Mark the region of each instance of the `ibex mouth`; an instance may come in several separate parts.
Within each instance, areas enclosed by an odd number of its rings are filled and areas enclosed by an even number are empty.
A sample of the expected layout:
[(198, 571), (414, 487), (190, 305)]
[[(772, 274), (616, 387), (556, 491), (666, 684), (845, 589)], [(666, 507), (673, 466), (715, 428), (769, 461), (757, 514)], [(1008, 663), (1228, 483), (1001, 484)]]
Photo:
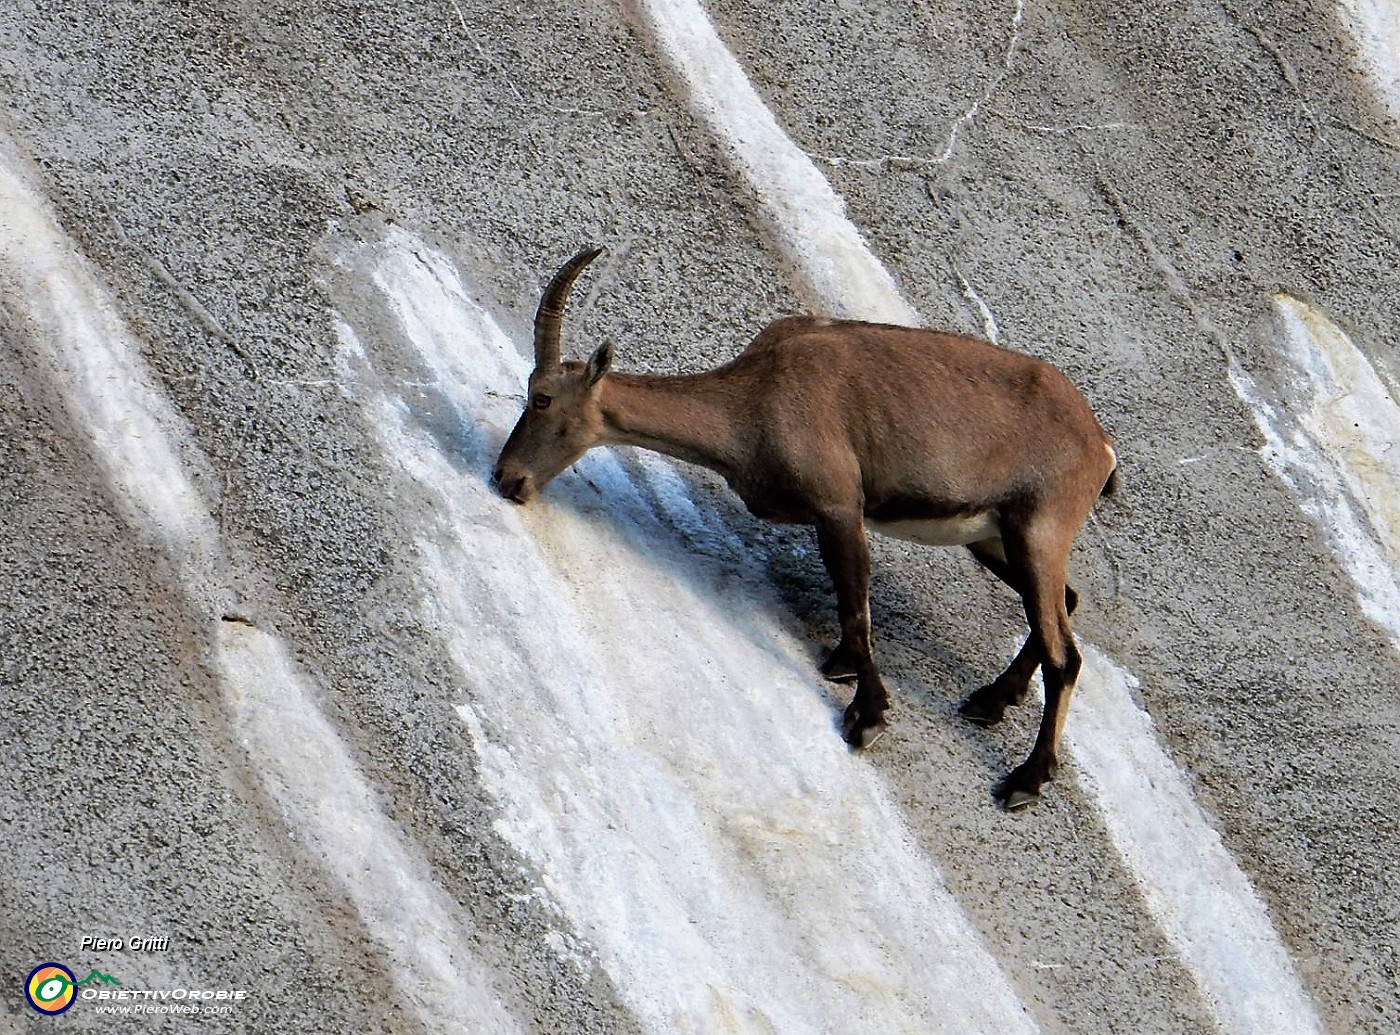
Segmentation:
[(501, 468), (497, 468), (493, 474), (493, 478), (501, 495), (512, 502), (522, 504), (527, 503), (531, 495), (528, 476), (523, 475), (507, 477)]

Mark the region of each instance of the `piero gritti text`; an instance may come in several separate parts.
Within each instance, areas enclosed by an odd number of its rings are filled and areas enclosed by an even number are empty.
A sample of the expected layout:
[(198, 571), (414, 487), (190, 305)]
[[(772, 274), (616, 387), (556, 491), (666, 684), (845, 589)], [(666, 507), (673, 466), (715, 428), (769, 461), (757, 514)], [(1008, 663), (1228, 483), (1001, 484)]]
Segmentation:
[(80, 950), (106, 951), (158, 952), (170, 950), (170, 936), (156, 937), (106, 938), (107, 937), (82, 936)]

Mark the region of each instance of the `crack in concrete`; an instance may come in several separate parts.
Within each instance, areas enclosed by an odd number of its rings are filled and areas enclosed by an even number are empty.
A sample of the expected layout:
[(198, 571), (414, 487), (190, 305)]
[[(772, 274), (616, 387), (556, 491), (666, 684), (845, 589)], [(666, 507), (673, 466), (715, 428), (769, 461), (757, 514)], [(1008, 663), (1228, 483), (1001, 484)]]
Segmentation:
[(155, 278), (168, 289), (201, 327), (231, 350), (247, 366), (254, 381), (261, 380), (261, 374), (253, 356), (164, 264), (149, 251), (130, 240), (120, 220), (115, 218), (112, 222), (119, 243), (133, 248), (140, 256)]
[(1284, 52), (1280, 45), (1256, 26), (1241, 23), (1240, 27), (1247, 33), (1254, 38), (1264, 52), (1274, 61), (1282, 78), (1297, 97), (1301, 107), (1313, 129), (1315, 139), (1323, 137), (1322, 123), (1307, 102), (1304, 90), (1295, 68)]
[(992, 82), (981, 97), (970, 106), (951, 128), (947, 143), (941, 156), (936, 160), (935, 164), (940, 164), (950, 159), (956, 147), (958, 137), (965, 126), (969, 125), (976, 117), (983, 105), (990, 101), (1012, 72), (1016, 52), (1020, 43), (1020, 34), (1024, 19), (1024, 0), (1017, 0), (1011, 26), (1011, 36), (1002, 63), (1002, 71)]
[(1265, 52), (1275, 61), (1284, 80), (1293, 90), (1301, 96), (1303, 91), (1295, 69), (1282, 50), (1280, 46), (1256, 26), (1242, 26), (1246, 32), (1254, 38)]
[(1136, 217), (1119, 191), (1100, 170), (1096, 175), (1100, 190), (1122, 225), (1138, 243), (1152, 265), (1162, 277), (1168, 293), (1182, 305), (1197, 326), (1220, 348), (1229, 368), (1233, 371), (1238, 365), (1232, 348), (1225, 335), (1209, 316), (1198, 306), (1182, 273), (1158, 246), (1156, 242)]
[[(1400, 152), (1400, 143), (1353, 122), (1348, 121), (1330, 120), (1330, 124), (1347, 130), (1382, 147), (1393, 151)], [(1375, 195), (1379, 196), (1391, 196), (1389, 195)]]
[(984, 333), (988, 340), (996, 344), (1000, 344), (999, 333), (999, 327), (994, 315), (981, 297), (976, 291), (963, 273), (960, 268), (954, 265), (953, 270), (959, 281), (964, 298), (976, 306), (980, 313), (982, 318)]
[(1099, 123), (1081, 123), (1057, 126), (1055, 125), (1031, 123), (1001, 110), (988, 108), (987, 113), (1006, 122), (1008, 125), (1028, 131), (1047, 135), (1068, 136), (1085, 132), (1102, 132), (1124, 130), (1135, 128), (1139, 124), (1119, 121)]
[(965, 127), (972, 123), (985, 105), (992, 99), (1012, 72), (1025, 14), (1025, 0), (1017, 0), (1011, 23), (1011, 36), (1002, 59), (1001, 70), (983, 92), (951, 125), (945, 146), (940, 154), (934, 157), (888, 154), (869, 158), (829, 155), (812, 155), (813, 159), (835, 168), (853, 168), (877, 172), (900, 171), (915, 171), (945, 164), (952, 158), (957, 146), (958, 139)]

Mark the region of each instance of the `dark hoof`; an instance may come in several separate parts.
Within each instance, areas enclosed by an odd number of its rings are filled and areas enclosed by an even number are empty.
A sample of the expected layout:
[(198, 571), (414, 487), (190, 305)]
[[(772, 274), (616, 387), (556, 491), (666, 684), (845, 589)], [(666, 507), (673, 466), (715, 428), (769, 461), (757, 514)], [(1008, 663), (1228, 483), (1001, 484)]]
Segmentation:
[(871, 748), (884, 735), (888, 728), (888, 723), (881, 721), (874, 724), (862, 727), (845, 736), (846, 741), (853, 749), (862, 750)]
[(1015, 769), (999, 784), (994, 792), (994, 797), (1003, 802), (1006, 811), (1017, 811), (1037, 802), (1041, 796), (1040, 792), (1043, 785), (1053, 779), (1053, 767), (1039, 763), (1028, 761)]
[(852, 705), (844, 713), (842, 723), (842, 737), (849, 746), (857, 750), (869, 749), (887, 730), (888, 724), (882, 716), (872, 720), (867, 718)]
[(979, 689), (969, 696), (959, 708), (959, 713), (970, 722), (982, 727), (990, 727), (1003, 719), (1008, 703), (1004, 695), (996, 691), (992, 685)]
[(1040, 794), (1016, 789), (1004, 798), (1004, 807), (1007, 812), (1017, 811), (1035, 803), (1040, 800)]
[(843, 648), (838, 646), (821, 666), (820, 671), (828, 679), (834, 682), (843, 683), (855, 681), (860, 675), (854, 659)]

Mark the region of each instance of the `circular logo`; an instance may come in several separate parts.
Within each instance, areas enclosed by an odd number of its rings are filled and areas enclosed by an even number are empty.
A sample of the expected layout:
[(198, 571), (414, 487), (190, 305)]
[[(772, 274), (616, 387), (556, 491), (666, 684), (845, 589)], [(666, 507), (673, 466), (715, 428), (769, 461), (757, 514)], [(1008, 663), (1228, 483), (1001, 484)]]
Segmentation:
[(69, 969), (55, 962), (48, 962), (36, 967), (29, 975), (26, 985), (26, 998), (33, 1008), (44, 1014), (59, 1014), (71, 1007), (75, 997), (75, 976)]

